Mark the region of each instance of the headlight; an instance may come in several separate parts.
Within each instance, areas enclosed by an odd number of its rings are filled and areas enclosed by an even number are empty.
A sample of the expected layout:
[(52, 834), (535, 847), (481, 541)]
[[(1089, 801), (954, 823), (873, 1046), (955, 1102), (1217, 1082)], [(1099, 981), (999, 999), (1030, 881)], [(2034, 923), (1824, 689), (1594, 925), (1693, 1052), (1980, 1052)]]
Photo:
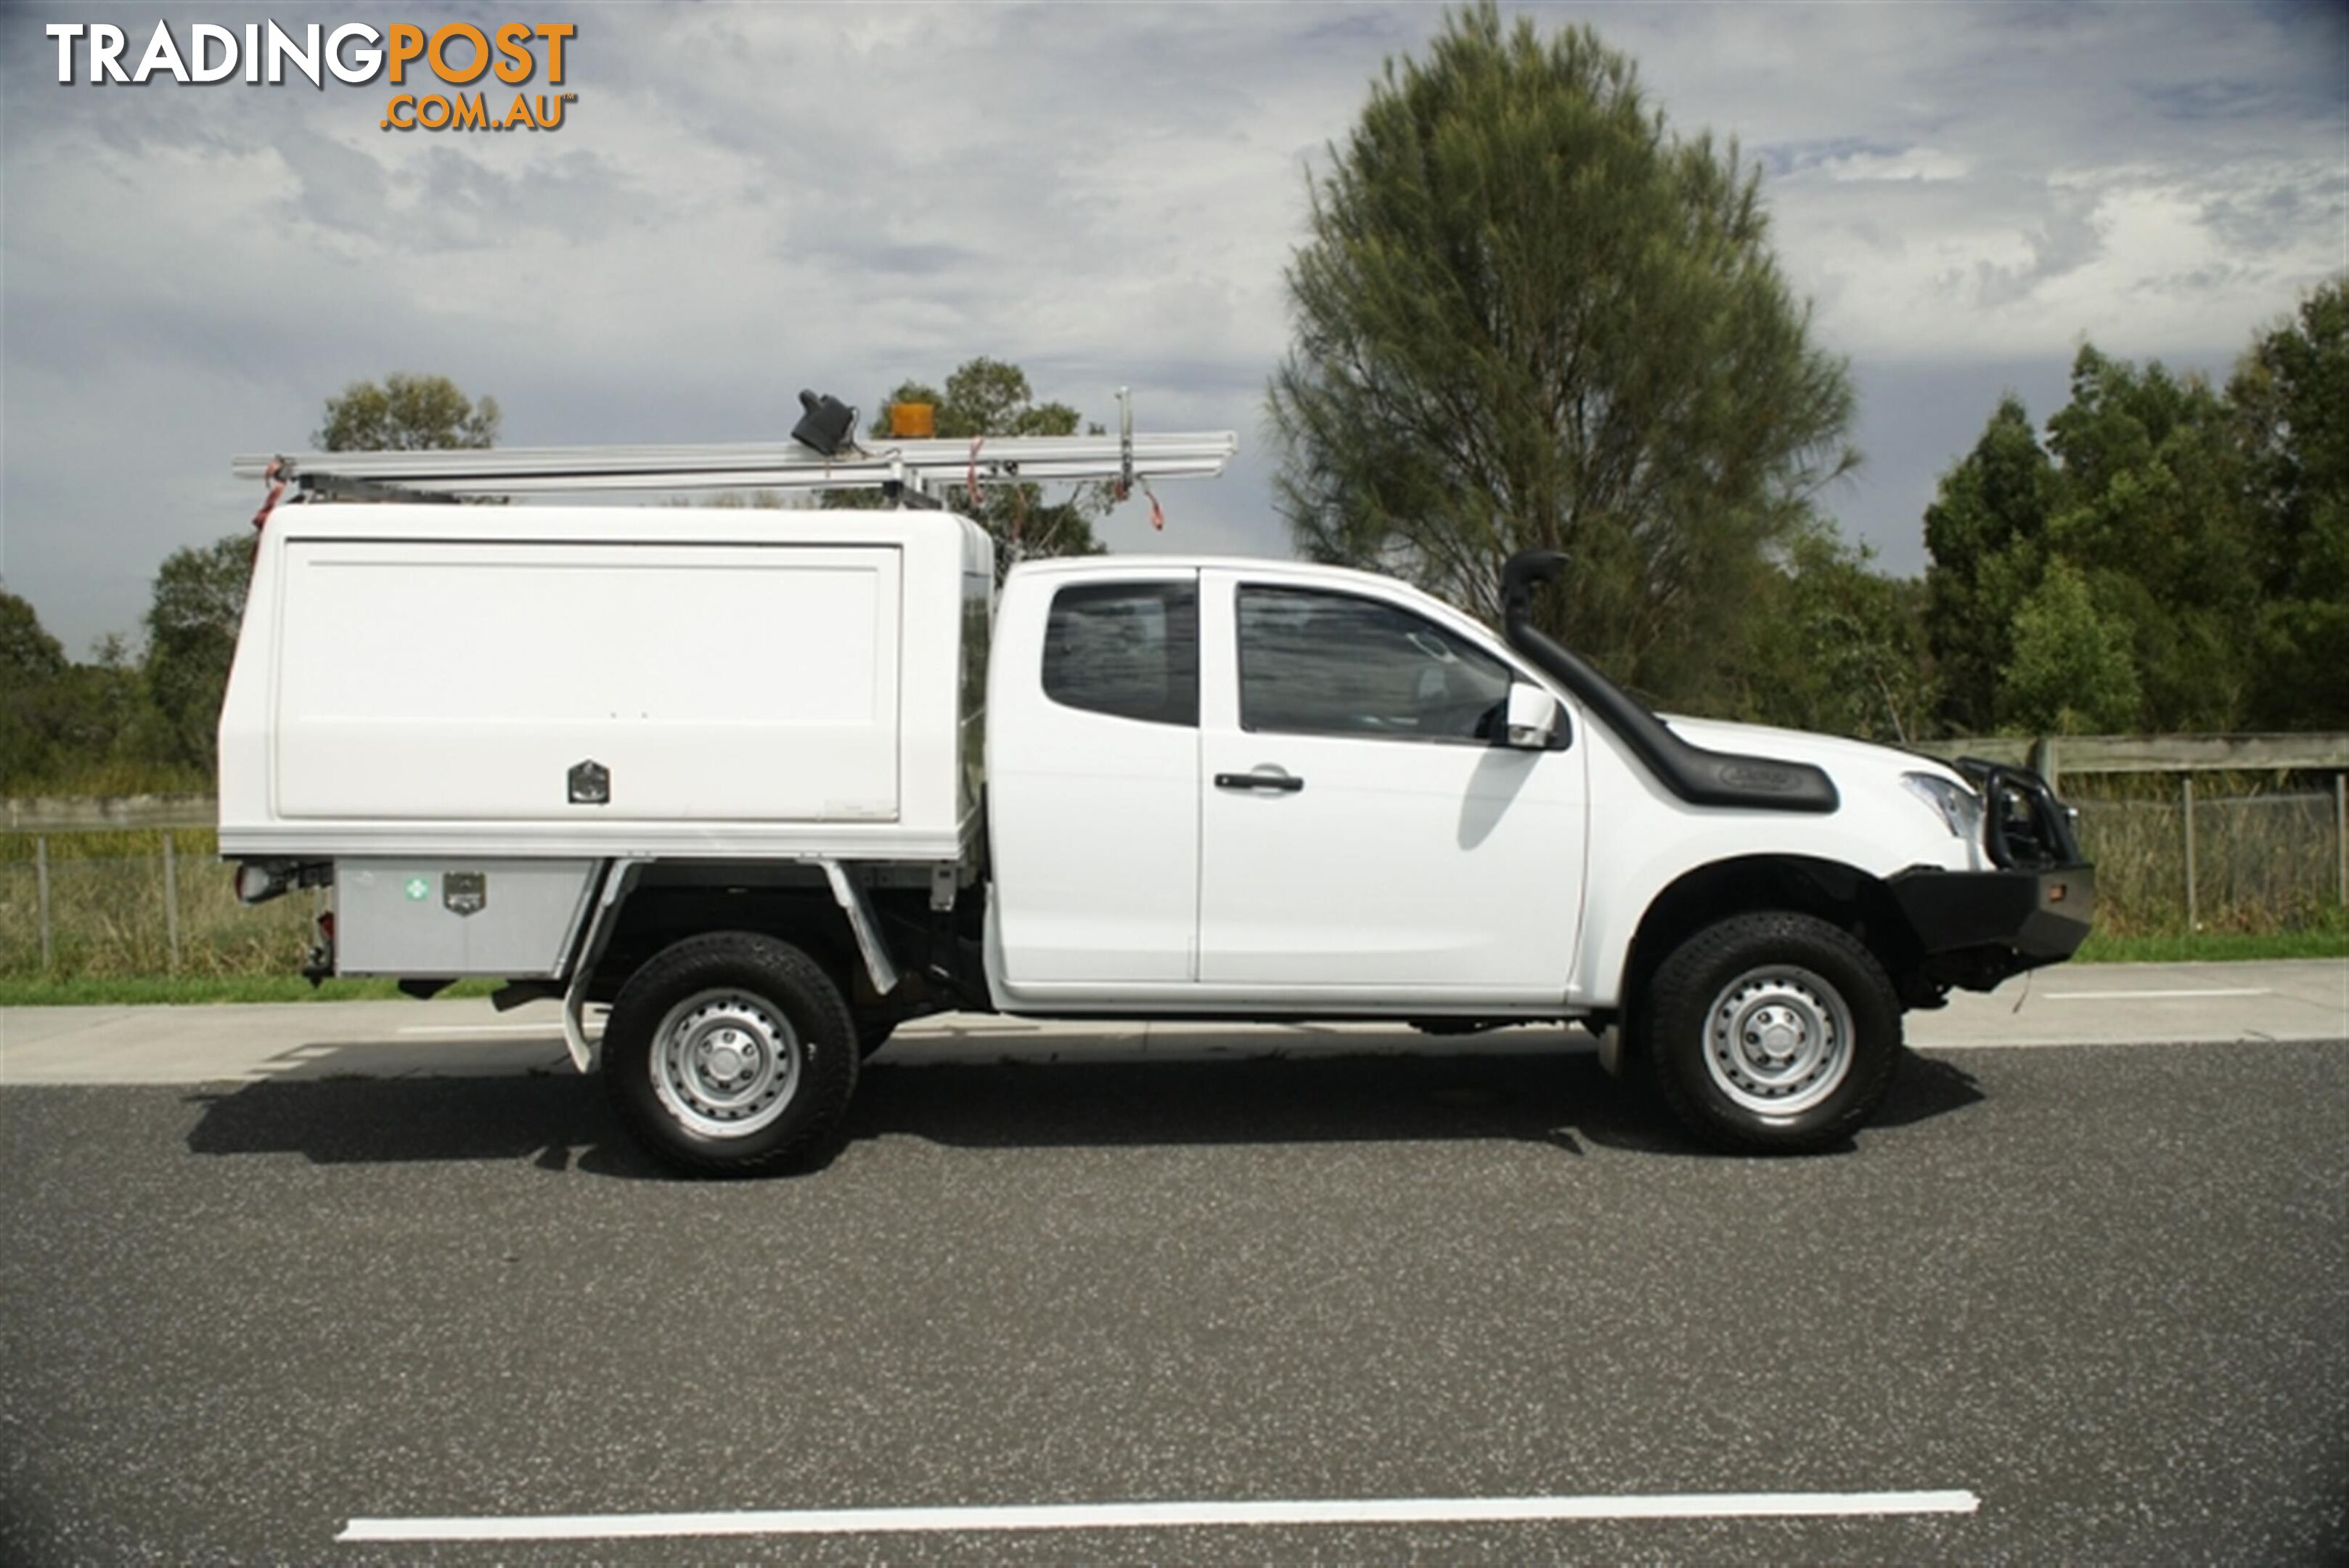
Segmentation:
[(1964, 785), (1937, 774), (1911, 773), (1902, 774), (1902, 784), (1934, 811), (1953, 836), (1966, 843), (1971, 851), (1981, 846), (1983, 806), (1980, 796)]

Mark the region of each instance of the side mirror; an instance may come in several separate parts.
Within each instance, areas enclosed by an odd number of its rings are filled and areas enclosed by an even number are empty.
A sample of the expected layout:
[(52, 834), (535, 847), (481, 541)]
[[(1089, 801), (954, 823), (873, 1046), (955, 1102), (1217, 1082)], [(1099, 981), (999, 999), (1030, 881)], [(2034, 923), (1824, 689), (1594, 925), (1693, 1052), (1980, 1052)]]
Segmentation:
[(1549, 749), (1558, 732), (1563, 712), (1557, 699), (1546, 690), (1524, 681), (1515, 681), (1509, 689), (1506, 711), (1505, 744), (1513, 749), (1536, 750)]

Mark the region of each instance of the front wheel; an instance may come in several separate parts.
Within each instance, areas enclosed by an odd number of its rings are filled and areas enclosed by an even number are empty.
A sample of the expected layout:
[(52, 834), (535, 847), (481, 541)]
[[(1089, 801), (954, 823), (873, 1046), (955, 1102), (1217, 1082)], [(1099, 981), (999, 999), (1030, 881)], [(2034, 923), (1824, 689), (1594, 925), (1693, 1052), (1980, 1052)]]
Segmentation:
[(1870, 951), (1847, 931), (1809, 915), (1771, 912), (1733, 916), (1691, 936), (1659, 966), (1635, 1023), (1639, 1043), (1665, 1102), (1690, 1130), (1713, 1147), (1751, 1153), (1807, 1153), (1842, 1142), (1865, 1122), (1887, 1090), (1902, 1040), (1900, 1008), (1891, 982)]
[(603, 1074), (612, 1103), (632, 1133), (668, 1163), (702, 1172), (744, 1173), (802, 1162), (820, 1151), (842, 1118), (854, 1089), (858, 1059), (856, 1030), (838, 989), (822, 967), (798, 949), (763, 934), (728, 932), (692, 937), (660, 952), (628, 980), (615, 1002), (605, 1033)]

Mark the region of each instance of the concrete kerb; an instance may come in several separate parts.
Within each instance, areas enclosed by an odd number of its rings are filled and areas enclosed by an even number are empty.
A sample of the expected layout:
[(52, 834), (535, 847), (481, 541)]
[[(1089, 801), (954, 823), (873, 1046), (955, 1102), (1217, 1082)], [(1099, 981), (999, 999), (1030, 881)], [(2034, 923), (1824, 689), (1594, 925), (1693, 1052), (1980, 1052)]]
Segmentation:
[[(484, 1000), (460, 1001), (0, 1009), (0, 1084), (179, 1084), (292, 1078), (506, 1075), (569, 1072), (553, 1003), (498, 1014)], [(2069, 967), (2016, 979), (1989, 996), (1958, 994), (1946, 1009), (1909, 1015), (1909, 1043), (1924, 1051), (2033, 1046), (2349, 1039), (2349, 961), (2292, 961), (2252, 963)], [(1295, 1026), (1212, 1023), (1062, 1023), (951, 1013), (906, 1024), (875, 1059), (900, 1066), (987, 1063), (1190, 1062), (1278, 1057), (1542, 1055), (1591, 1051), (1595, 1044), (1581, 1029), (1534, 1024), (1469, 1035), (1432, 1035), (1388, 1023)]]

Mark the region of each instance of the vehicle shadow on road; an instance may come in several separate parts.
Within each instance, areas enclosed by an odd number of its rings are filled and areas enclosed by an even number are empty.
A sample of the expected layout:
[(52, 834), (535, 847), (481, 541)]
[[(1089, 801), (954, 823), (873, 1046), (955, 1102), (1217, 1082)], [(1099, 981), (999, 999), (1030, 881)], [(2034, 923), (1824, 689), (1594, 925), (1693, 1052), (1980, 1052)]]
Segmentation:
[(1339, 1142), (1504, 1140), (1546, 1144), (1579, 1154), (1578, 1132), (1594, 1121), (1610, 1125), (1651, 1119), (1652, 1115), (1584, 1054), (1555, 1055), (1410, 1054), (1191, 1061), (895, 1066), (880, 1061), (868, 1068), (847, 1128), (851, 1140), (908, 1136), (947, 1147), (984, 1148)]
[[(963, 1149), (1331, 1142), (1505, 1141), (1546, 1146), (1568, 1158), (1596, 1147), (1656, 1155), (1704, 1157), (1643, 1089), (1609, 1078), (1588, 1052), (1553, 1056), (1439, 1054), (1202, 1062), (869, 1065), (837, 1146), (819, 1166), (858, 1144), (901, 1137)], [(318, 1164), (456, 1160), (526, 1161), (544, 1168), (641, 1179), (671, 1174), (629, 1142), (594, 1082), (565, 1075), (265, 1082), (196, 1097), (203, 1109), (186, 1139), (193, 1154), (299, 1154)], [(1896, 1128), (1945, 1115), (1983, 1098), (1970, 1075), (1946, 1063), (1909, 1056), (1872, 1127)]]
[(202, 1155), (299, 1154), (320, 1165), (450, 1160), (531, 1161), (553, 1171), (591, 1163), (611, 1174), (648, 1177), (664, 1172), (628, 1141), (595, 1081), (574, 1075), (275, 1080), (191, 1096), (203, 1109), (185, 1138), (191, 1153)]
[(1921, 1123), (1981, 1102), (1987, 1098), (1974, 1075), (1950, 1061), (1904, 1050), (1890, 1089), (1868, 1124), (1877, 1127), (1899, 1127)]

